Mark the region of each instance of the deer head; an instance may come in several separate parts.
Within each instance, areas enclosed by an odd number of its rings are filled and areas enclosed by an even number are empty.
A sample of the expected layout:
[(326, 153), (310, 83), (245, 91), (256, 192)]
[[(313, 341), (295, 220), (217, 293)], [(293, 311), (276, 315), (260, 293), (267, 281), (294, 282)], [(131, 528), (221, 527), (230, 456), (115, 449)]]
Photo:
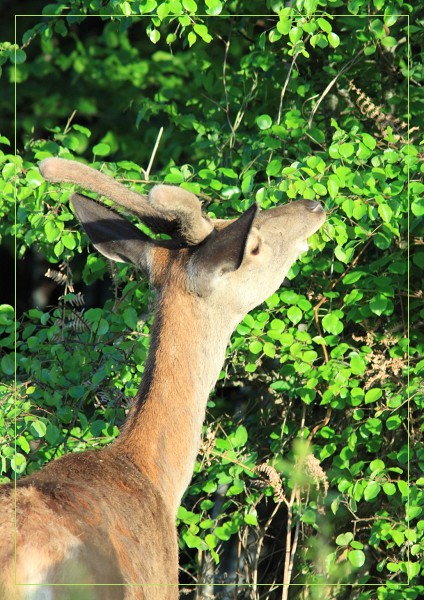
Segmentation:
[(155, 233), (168, 233), (172, 239), (167, 241), (151, 239), (117, 212), (80, 194), (74, 194), (71, 199), (74, 210), (94, 246), (109, 259), (120, 262), (130, 262), (140, 268), (157, 288), (178, 284), (182, 290), (196, 298), (199, 304), (226, 311), (232, 326), (250, 310), (267, 298), (280, 286), (289, 269), (301, 252), (307, 249), (307, 239), (325, 222), (325, 213), (318, 201), (302, 200), (261, 212), (255, 203), (236, 220), (211, 220), (202, 212), (200, 203), (196, 196), (184, 189), (166, 185), (156, 185), (147, 197), (130, 190), (108, 176), (80, 163), (63, 159), (49, 158), (40, 163), (40, 172), (48, 180), (74, 183), (107, 197), (139, 218)]

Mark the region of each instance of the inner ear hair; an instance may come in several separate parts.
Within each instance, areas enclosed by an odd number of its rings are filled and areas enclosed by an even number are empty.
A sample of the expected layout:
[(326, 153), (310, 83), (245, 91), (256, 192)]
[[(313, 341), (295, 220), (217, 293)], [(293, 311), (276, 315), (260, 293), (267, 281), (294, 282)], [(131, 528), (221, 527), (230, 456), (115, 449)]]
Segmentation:
[(261, 235), (257, 229), (252, 228), (247, 241), (245, 251), (245, 256), (251, 256), (249, 255), (255, 256), (259, 255), (262, 249), (263, 244), (263, 240)]

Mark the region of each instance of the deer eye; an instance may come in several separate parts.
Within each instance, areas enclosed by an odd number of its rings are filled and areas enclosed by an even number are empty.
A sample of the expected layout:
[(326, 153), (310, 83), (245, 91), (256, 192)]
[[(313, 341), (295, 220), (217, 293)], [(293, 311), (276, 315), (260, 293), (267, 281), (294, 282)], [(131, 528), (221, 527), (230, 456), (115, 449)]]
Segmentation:
[(256, 246), (251, 250), (251, 254), (254, 255), (258, 255), (260, 251), (260, 243), (258, 242)]

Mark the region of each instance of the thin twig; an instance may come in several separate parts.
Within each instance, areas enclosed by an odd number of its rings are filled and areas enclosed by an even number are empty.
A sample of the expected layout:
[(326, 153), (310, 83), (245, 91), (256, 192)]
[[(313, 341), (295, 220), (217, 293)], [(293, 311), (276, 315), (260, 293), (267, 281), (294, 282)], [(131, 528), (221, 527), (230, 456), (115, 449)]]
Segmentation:
[(299, 54), (299, 52), (296, 52), (293, 57), (286, 77), (285, 82), (281, 91), (280, 96), (280, 100), (277, 118), (277, 125), (280, 125), (281, 119), (282, 110), (283, 102), (286, 91), (290, 78), (294, 65)]
[(290, 560), (288, 573), (287, 592), (288, 592), (293, 570), (294, 563), (294, 559), (296, 554), (299, 535), (300, 527), (300, 519), (298, 518), (296, 522), (292, 545), (290, 556)]
[(225, 44), (225, 49), (223, 65), (222, 74), (223, 83), (225, 99), (225, 111), (228, 123), (231, 130), (231, 137), (233, 138), (235, 134), (235, 131), (231, 122), (229, 110), (229, 106), (228, 93), (226, 81), (226, 72), (228, 56), (231, 40), (231, 31), (230, 36), (228, 40), (224, 42)]
[(294, 500), (297, 492), (297, 484), (294, 484), (290, 500), (287, 505), (287, 521), (285, 554), (284, 565), (283, 579), (282, 600), (287, 600), (289, 591), (291, 572), (292, 552), (292, 533), (293, 511)]
[(164, 128), (162, 127), (161, 126), (152, 152), (148, 166), (145, 172), (143, 169), (143, 171), (144, 175), (147, 182), (149, 182), (149, 176), (153, 163), (163, 132)]
[(64, 130), (64, 134), (67, 134), (70, 128), (71, 123), (75, 116), (77, 112), (76, 108), (72, 113), (68, 120)]
[(363, 48), (349, 61), (345, 65), (337, 74), (331, 81), (327, 86), (323, 92), (313, 108), (310, 116), (308, 122), (308, 127), (310, 130), (314, 116), (320, 104), (324, 98), (342, 74), (346, 72), (359, 58), (364, 52), (364, 48)]
[[(280, 95), (280, 99), (278, 111), (277, 116), (277, 120), (276, 125), (280, 125), (282, 113), (283, 102), (292, 71), (296, 60), (299, 54), (299, 51), (293, 57), (290, 66), (283, 86)], [(269, 165), (273, 157), (274, 153), (275, 152), (271, 151), (267, 161)], [(270, 177), (268, 175), (268, 184), (271, 185)]]
[[(258, 541), (254, 559), (255, 563), (255, 568), (252, 586), (254, 594), (257, 592), (258, 580), (258, 572), (257, 567), (262, 549), (263, 544), (265, 540), (265, 536), (281, 505), (281, 500), (275, 504), (273, 511), (265, 524), (261, 529), (262, 535)], [(288, 505), (286, 501), (287, 508)]]
[(328, 406), (327, 409), (325, 418), (316, 425), (312, 430), (307, 439), (307, 442), (310, 443), (314, 437), (318, 430), (319, 430), (326, 426), (329, 422), (331, 417), (332, 411), (331, 406)]

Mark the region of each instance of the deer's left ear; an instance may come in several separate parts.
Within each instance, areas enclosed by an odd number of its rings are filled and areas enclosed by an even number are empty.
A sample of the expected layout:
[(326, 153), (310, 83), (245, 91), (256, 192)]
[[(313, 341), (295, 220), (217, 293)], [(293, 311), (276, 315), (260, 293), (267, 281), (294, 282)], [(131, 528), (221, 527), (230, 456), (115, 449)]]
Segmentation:
[(215, 230), (200, 244), (194, 250), (189, 265), (189, 281), (192, 291), (201, 296), (207, 295), (211, 290), (216, 279), (226, 273), (234, 271), (240, 267), (247, 252), (258, 255), (260, 246), (260, 236), (251, 229), (259, 206), (255, 203), (237, 219), (221, 230)]
[(71, 203), (76, 214), (95, 248), (106, 257), (117, 262), (131, 262), (143, 270), (149, 276), (151, 258), (151, 252), (154, 245), (150, 238), (115, 211), (89, 198), (79, 194), (74, 194), (71, 199)]

